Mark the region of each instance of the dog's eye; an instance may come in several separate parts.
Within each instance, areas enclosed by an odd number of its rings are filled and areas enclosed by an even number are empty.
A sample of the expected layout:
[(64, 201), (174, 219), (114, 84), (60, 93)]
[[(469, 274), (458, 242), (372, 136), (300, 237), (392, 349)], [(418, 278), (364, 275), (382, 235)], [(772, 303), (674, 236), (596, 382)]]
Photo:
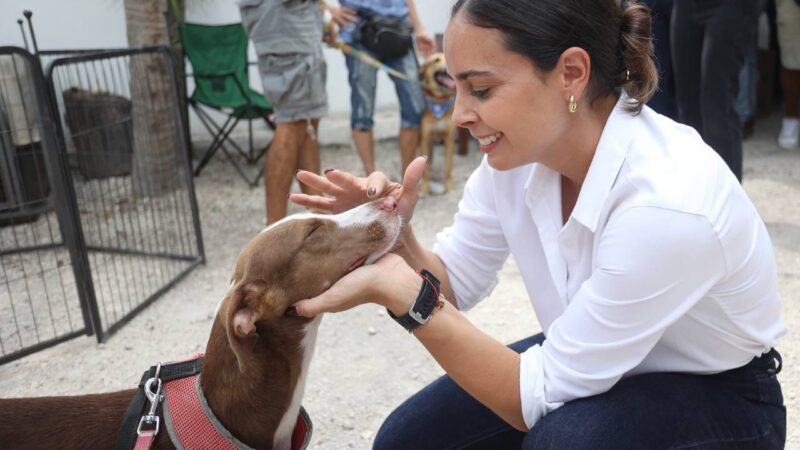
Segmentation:
[(315, 232), (323, 227), (324, 223), (323, 221), (317, 221), (309, 227), (306, 237), (306, 239), (312, 236)]

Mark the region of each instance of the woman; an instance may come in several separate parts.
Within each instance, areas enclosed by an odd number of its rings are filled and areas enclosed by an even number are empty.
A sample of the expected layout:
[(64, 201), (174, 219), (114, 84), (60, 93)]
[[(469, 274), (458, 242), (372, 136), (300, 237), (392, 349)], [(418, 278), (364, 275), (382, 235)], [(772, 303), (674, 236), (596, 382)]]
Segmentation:
[[(697, 133), (643, 107), (657, 85), (647, 7), (635, 4), (621, 8), (616, 0), (458, 0), (444, 38), (448, 68), (459, 86), (453, 119), (479, 140), (486, 157), (469, 179), (452, 226), (440, 235), (432, 252), (420, 246), (409, 223), (404, 229), (402, 248), (373, 264), (356, 270), (321, 295), (294, 305), (301, 316), (345, 310), (368, 301), (383, 304), (427, 349), (448, 373), (405, 402), (387, 419), (376, 438), (375, 448), (652, 448), (749, 446), (756, 448), (782, 448), (785, 437), (785, 411), (777, 377), (781, 358), (773, 348), (786, 329), (780, 320), (774, 258), (766, 228), (731, 171)], [(461, 313), (488, 295), (508, 254), (513, 254), (544, 332), (507, 347), (477, 330)], [(333, 169), (321, 177), (301, 171), (299, 180), (328, 194), (328, 198), (291, 195), (294, 203), (336, 212), (384, 195), (394, 195), (407, 224), (411, 219), (424, 160), (417, 159), (409, 166), (402, 187), (376, 172), (364, 180)], [(430, 308), (437, 290), (450, 302)]]

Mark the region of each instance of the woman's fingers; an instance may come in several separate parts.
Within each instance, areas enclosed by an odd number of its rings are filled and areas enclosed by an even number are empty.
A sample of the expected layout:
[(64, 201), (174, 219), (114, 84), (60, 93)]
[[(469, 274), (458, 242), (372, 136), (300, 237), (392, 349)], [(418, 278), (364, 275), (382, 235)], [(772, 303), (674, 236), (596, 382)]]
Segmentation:
[(376, 171), (369, 175), (367, 179), (367, 197), (372, 200), (389, 195), (397, 187), (397, 183), (392, 182), (384, 173)]
[[(325, 171), (324, 175), (319, 175), (306, 171), (298, 171), (296, 177), (302, 183), (332, 198), (294, 194), (290, 195), (290, 200), (299, 205), (309, 208), (314, 208), (336, 213), (342, 212), (367, 202), (391, 195), (399, 199), (403, 192), (401, 184), (391, 181), (383, 172), (374, 172), (366, 178), (357, 177), (348, 172), (330, 169)], [(424, 159), (419, 159), (421, 161), (413, 163), (414, 170), (406, 172), (407, 183), (414, 183), (413, 197), (416, 197), (416, 184), (419, 180), (424, 170)], [(416, 167), (421, 165), (421, 169)]]
[(356, 10), (348, 8), (341, 8), (341, 13), (344, 18), (349, 22), (353, 22), (354, 21), (358, 18)]
[(331, 307), (330, 302), (326, 302), (326, 298), (325, 293), (319, 296), (311, 299), (302, 300), (294, 304), (293, 307), (299, 316), (303, 317), (312, 318), (322, 313), (329, 312), (336, 312)]
[(370, 287), (374, 284), (374, 268), (367, 266), (357, 269), (346, 275), (321, 294), (313, 298), (299, 301), (293, 305), (299, 316), (306, 317), (313, 317), (324, 312), (338, 312), (347, 310), (368, 301)]
[(342, 194), (342, 189), (337, 185), (333, 183), (325, 176), (318, 175), (314, 173), (303, 170), (301, 170), (295, 175), (298, 181), (312, 188), (332, 196), (336, 196)]
[(349, 194), (356, 194), (360, 195), (360, 191), (365, 190), (365, 183), (363, 178), (357, 177), (348, 172), (333, 169), (325, 172), (325, 176), (328, 180), (339, 188), (341, 192)]
[(403, 184), (403, 193), (416, 193), (418, 184), (423, 174), (427, 164), (427, 158), (423, 157), (417, 157), (407, 167), (404, 175)]
[(335, 199), (318, 196), (313, 196), (305, 194), (297, 194), (289, 194), (289, 200), (296, 204), (304, 207), (308, 209), (325, 211), (326, 212), (336, 212), (336, 203)]

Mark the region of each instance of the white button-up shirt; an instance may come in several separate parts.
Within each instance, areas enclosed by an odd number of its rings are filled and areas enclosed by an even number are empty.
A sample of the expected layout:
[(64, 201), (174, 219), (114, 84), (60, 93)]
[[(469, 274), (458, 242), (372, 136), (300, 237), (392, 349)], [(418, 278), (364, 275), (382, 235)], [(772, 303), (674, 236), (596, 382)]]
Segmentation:
[(742, 188), (721, 158), (692, 130), (646, 108), (637, 117), (625, 111), (621, 100), (609, 117), (570, 218), (563, 224), (559, 173), (537, 163), (502, 172), (492, 169), (485, 160), (469, 179), (453, 225), (438, 235), (434, 251), (444, 263), (460, 308), (466, 311), (487, 296), (497, 283), (497, 274), (510, 252), (514, 257), (547, 340), (521, 354), (520, 393), (524, 420), (530, 429), (541, 417), (568, 401), (605, 392), (624, 376), (650, 372), (714, 373), (742, 366), (775, 345), (786, 329), (780, 319), (781, 301), (777, 292), (777, 273), (771, 243), (764, 224)]

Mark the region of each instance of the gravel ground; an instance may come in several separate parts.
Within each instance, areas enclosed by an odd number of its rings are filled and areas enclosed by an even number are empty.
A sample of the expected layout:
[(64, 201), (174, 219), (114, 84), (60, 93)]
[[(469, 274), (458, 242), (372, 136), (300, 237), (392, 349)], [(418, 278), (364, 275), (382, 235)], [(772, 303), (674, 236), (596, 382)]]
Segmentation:
[[(117, 390), (134, 386), (143, 370), (155, 362), (178, 359), (204, 349), (216, 306), (225, 293), (235, 258), (245, 243), (263, 227), (263, 190), (248, 189), (221, 157), (212, 162), (196, 181), (207, 262), (130, 322), (105, 344), (97, 344), (92, 337), (78, 338), (0, 367), (0, 396), (11, 397), (76, 394)], [(326, 316), (321, 327), (304, 403), (315, 422), (314, 449), (368, 448), (384, 417), (405, 398), (443, 373), (419, 343), (388, 318), (382, 308), (369, 305), (341, 314)], [(780, 117), (774, 116), (759, 122), (756, 136), (745, 143), (745, 187), (768, 225), (774, 244), (779, 270), (779, 287), (784, 300), (784, 318), (790, 329), (779, 347), (786, 366), (780, 375), (791, 423), (800, 410), (800, 370), (794, 363), (800, 351), (800, 304), (800, 151), (782, 151), (774, 143)], [(507, 343), (540, 331), (513, 261), (509, 261), (500, 274), (501, 282), (490, 298), (467, 315), (483, 331)], [(457, 191), (421, 200), (414, 218), (415, 231), (425, 245), (432, 244), (436, 232), (450, 223), (465, 180), (480, 160), (480, 154), (472, 149), (468, 156), (455, 158), (454, 180)], [(322, 156), (323, 166), (359, 172), (359, 161), (349, 145), (335, 145), (346, 134), (340, 129), (327, 128), (323, 121), (323, 145)], [(379, 168), (394, 176), (399, 172), (399, 156), (394, 140), (382, 140), (377, 149)], [(800, 450), (800, 431), (790, 425), (787, 448)]]

